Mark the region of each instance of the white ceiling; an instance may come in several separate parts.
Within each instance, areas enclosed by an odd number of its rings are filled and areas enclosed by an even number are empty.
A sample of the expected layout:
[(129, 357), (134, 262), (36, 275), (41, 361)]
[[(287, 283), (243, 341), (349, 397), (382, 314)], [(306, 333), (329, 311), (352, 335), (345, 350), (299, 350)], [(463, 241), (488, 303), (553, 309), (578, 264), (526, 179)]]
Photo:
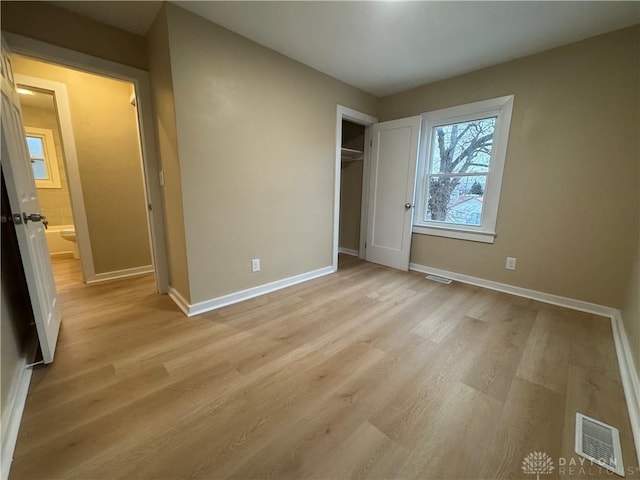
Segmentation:
[[(175, 1), (180, 6), (287, 56), (377, 96), (382, 96), (464, 73), (635, 24), (640, 22), (640, 2), (597, 2), (559, 1), (537, 2), (513, 1), (482, 2), (398, 1), (377, 2), (271, 1), (243, 2)], [(159, 2), (77, 2), (54, 2), (77, 12), (136, 33), (145, 33), (159, 7)]]

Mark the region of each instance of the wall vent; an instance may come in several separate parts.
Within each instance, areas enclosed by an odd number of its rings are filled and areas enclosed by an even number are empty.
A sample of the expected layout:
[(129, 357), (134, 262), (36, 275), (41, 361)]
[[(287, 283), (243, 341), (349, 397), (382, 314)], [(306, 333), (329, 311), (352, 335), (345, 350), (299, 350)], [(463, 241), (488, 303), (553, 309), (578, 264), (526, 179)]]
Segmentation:
[(428, 275), (424, 278), (434, 281), (445, 284), (449, 284), (453, 281), (452, 280), (445, 277), (443, 277), (435, 275)]
[(619, 432), (616, 428), (584, 415), (580, 413), (576, 413), (576, 425), (575, 452), (579, 455), (608, 470), (624, 477), (624, 470)]

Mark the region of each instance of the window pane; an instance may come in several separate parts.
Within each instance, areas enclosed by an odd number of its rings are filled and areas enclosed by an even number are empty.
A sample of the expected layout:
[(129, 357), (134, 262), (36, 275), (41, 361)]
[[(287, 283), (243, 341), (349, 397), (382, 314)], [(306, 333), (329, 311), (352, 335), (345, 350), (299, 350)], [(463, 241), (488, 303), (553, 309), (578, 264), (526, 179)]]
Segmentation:
[(27, 143), (29, 151), (31, 157), (40, 158), (44, 158), (44, 150), (43, 139), (38, 137), (33, 137), (27, 136)]
[(486, 175), (470, 176), (435, 176), (429, 178), (425, 221), (436, 221), (453, 224), (477, 226), (481, 225), (484, 195), (486, 184)]
[(465, 173), (476, 172), (480, 173), (488, 171), (495, 127), (496, 117), (491, 117), (472, 121), (434, 127), (432, 132), (431, 161), (429, 173)]
[(44, 160), (31, 160), (35, 180), (48, 180), (48, 175), (46, 165)]

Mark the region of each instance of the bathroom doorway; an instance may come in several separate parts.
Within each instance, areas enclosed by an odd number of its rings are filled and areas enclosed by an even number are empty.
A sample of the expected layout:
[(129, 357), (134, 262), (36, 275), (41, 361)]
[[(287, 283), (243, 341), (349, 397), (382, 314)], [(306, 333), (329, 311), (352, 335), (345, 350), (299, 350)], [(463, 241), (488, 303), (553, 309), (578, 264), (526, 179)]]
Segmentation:
[(13, 59), (14, 71), (20, 97), (27, 143), (41, 208), (48, 221), (46, 235), (58, 289), (65, 289), (79, 283), (95, 283), (113, 279), (153, 273), (155, 269), (149, 211), (150, 204), (146, 190), (135, 88), (133, 82), (90, 73), (24, 56), (15, 55)]
[(84, 282), (77, 244), (73, 213), (69, 191), (68, 177), (54, 93), (45, 89), (40, 90), (34, 85), (28, 85), (26, 81), (18, 87), (28, 149), (42, 213), (46, 218), (46, 239), (54, 270), (57, 288), (62, 291), (77, 283)]

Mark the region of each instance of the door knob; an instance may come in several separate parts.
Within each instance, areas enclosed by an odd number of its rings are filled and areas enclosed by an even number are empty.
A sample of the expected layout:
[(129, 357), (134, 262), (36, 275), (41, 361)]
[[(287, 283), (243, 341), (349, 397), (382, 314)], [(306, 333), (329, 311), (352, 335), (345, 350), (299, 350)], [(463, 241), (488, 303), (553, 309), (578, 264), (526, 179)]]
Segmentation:
[(45, 228), (46, 229), (48, 225), (48, 220), (47, 222), (46, 216), (36, 213), (32, 214), (29, 214), (23, 213), (23, 217), (25, 225), (29, 221), (36, 222), (40, 221), (44, 224)]
[(410, 203), (405, 203), (404, 207), (406, 211), (407, 210), (408, 210), (412, 208), (412, 204)]

